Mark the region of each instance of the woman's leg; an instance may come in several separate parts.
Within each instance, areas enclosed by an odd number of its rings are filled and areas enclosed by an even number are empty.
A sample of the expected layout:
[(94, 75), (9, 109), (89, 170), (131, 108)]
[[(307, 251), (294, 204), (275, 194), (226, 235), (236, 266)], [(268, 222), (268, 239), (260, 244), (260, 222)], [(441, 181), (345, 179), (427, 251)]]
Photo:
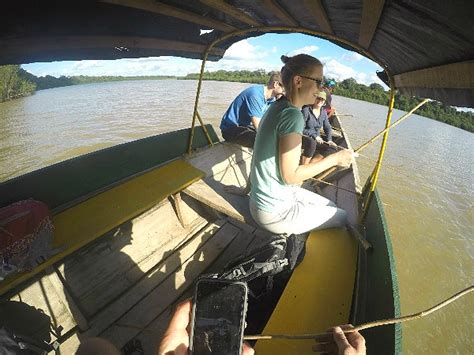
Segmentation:
[(279, 211), (271, 212), (267, 212), (259, 210), (250, 202), (250, 211), (252, 216), (259, 225), (273, 233), (299, 234), (314, 230), (338, 227), (342, 227), (346, 224), (347, 218), (347, 214), (344, 210), (339, 208), (331, 201), (319, 195), (302, 188), (295, 188), (293, 201), (288, 201), (288, 208)]

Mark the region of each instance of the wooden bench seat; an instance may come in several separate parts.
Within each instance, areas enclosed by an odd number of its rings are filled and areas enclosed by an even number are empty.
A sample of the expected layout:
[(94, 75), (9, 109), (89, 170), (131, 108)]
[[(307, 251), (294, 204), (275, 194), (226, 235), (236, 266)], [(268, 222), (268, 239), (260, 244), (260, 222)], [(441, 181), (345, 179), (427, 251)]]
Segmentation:
[(240, 222), (246, 223), (255, 227), (259, 227), (251, 216), (249, 209), (249, 200), (248, 196), (242, 196), (226, 192), (224, 188), (228, 186), (246, 187), (250, 171), (251, 151), (247, 148), (228, 143), (220, 143), (211, 148), (207, 148), (188, 159), (188, 162), (205, 173), (205, 177), (184, 189), (183, 192), (215, 210), (222, 213)]
[[(262, 334), (303, 334), (324, 333), (329, 327), (348, 323), (356, 272), (357, 248), (357, 242), (343, 229), (327, 229), (325, 230), (311, 232), (306, 243), (306, 254), (301, 264), (296, 267), (285, 289)], [(315, 342), (311, 340), (261, 340), (257, 342), (255, 350), (259, 354), (312, 354), (312, 346)]]
[(117, 226), (147, 210), (170, 195), (177, 192), (202, 177), (203, 173), (183, 160), (175, 160), (170, 163), (147, 172), (90, 198), (53, 216), (54, 232), (53, 248), (62, 248), (62, 251), (49, 259), (30, 272), (10, 278), (0, 283), (0, 294), (2, 294), (51, 266), (58, 261)]

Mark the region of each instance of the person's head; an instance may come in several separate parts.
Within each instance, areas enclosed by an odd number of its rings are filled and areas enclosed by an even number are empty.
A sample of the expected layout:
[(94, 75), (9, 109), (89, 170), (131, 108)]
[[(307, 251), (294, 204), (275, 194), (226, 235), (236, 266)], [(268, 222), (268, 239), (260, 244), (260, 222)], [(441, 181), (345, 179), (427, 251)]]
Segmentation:
[(328, 91), (331, 92), (332, 92), (335, 86), (336, 86), (336, 82), (332, 79), (330, 79), (326, 81), (324, 85), (326, 89), (330, 90)]
[(313, 104), (313, 107), (316, 108), (320, 108), (324, 105), (327, 98), (326, 92), (324, 91), (320, 91), (317, 95)]
[(272, 72), (268, 81), (267, 86), (268, 89), (272, 90), (272, 97), (276, 97), (278, 98), (283, 94), (284, 90), (284, 89), (280, 72)]
[(322, 88), (323, 72), (323, 65), (319, 60), (309, 55), (304, 54), (300, 54), (292, 57), (282, 56), (281, 57), (282, 62), (286, 64), (281, 68), (281, 74), (283, 85), (285, 88), (287, 98), (295, 105), (313, 104), (315, 98)]

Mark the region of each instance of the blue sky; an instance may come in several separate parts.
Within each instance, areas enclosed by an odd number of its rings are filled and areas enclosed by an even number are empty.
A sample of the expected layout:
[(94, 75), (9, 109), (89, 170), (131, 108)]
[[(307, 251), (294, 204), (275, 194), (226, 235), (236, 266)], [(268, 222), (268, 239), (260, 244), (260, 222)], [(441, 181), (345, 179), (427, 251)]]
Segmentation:
[[(337, 46), (328, 41), (301, 34), (267, 34), (261, 36), (240, 41), (231, 46), (227, 51), (223, 59), (218, 62), (208, 62), (206, 70), (213, 71), (221, 69), (226, 70), (249, 70), (264, 69), (268, 71), (281, 69), (282, 64), (279, 57), (283, 54), (292, 55), (300, 53), (307, 53), (320, 59), (325, 64), (325, 76), (334, 78), (339, 81), (352, 77), (359, 82), (367, 85), (374, 82), (381, 84), (386, 87), (376, 76), (375, 71), (381, 69), (376, 63), (354, 52), (348, 51)], [(171, 57), (150, 57), (148, 58), (109, 60), (68, 61), (47, 63), (36, 63), (21, 65), (24, 69), (38, 76), (52, 75), (58, 77), (62, 75), (68, 76), (81, 75), (97, 76), (102, 75), (120, 75), (124, 76), (141, 75), (175, 75), (180, 76), (200, 71), (200, 60)]]

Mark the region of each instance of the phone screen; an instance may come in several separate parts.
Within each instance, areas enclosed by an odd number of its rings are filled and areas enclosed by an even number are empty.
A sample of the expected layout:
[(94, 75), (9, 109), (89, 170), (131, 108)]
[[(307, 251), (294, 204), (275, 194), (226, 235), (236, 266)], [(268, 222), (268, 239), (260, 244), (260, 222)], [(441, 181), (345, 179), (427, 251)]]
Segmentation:
[(196, 287), (194, 318), (191, 344), (192, 354), (231, 354), (240, 355), (242, 343), (245, 313), (246, 313), (246, 305), (247, 289), (245, 284), (220, 280), (199, 280)]

